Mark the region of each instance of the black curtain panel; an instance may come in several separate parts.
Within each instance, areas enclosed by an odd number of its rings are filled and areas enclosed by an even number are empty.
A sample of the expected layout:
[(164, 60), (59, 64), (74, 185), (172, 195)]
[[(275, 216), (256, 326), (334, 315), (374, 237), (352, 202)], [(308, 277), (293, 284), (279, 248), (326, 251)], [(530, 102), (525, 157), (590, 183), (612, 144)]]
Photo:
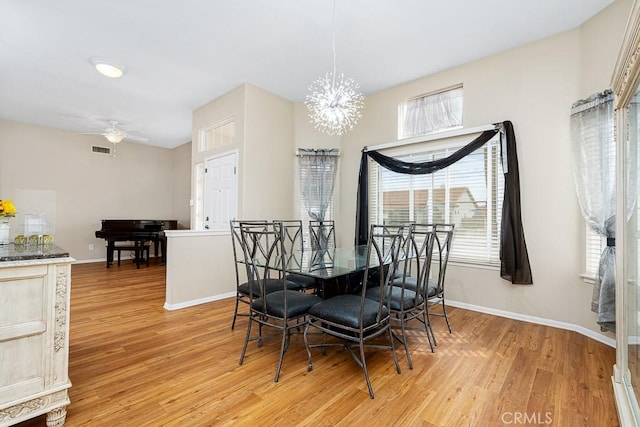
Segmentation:
[(501, 277), (515, 284), (533, 284), (532, 277), (521, 218), (521, 208), (519, 174), (515, 135), (511, 121), (497, 123), (494, 130), (485, 131), (468, 144), (448, 157), (429, 162), (414, 163), (401, 161), (384, 155), (376, 151), (369, 151), (363, 150), (360, 167), (357, 195), (356, 224), (356, 245), (362, 245), (367, 243), (369, 226), (368, 215), (369, 205), (368, 194), (369, 184), (368, 157), (387, 169), (398, 173), (411, 174), (429, 174), (449, 166), (481, 147), (498, 133), (501, 133), (501, 153), (503, 160), (503, 169), (505, 180), (505, 188), (502, 215), (501, 242), (500, 254), (501, 262)]

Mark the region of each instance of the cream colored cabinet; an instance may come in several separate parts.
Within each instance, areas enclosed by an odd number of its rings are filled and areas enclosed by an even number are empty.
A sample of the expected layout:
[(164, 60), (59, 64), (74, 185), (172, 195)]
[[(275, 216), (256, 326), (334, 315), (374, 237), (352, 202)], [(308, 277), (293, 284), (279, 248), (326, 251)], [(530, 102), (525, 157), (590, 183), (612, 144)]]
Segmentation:
[(63, 426), (66, 416), (66, 407), (69, 403), (68, 390), (71, 386), (68, 374), (69, 336), (69, 311), (72, 257), (65, 257), (38, 259), (23, 259), (0, 261), (0, 426), (8, 426), (47, 413), (47, 426)]

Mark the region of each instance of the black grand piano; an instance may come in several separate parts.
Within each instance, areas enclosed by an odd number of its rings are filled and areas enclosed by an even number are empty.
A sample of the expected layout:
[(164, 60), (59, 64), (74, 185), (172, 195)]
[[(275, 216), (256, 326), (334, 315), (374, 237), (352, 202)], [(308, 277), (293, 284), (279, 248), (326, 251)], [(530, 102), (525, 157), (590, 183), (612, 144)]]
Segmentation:
[(101, 238), (107, 240), (107, 269), (113, 262), (113, 256), (116, 249), (116, 242), (132, 242), (132, 248), (135, 252), (135, 260), (138, 267), (142, 256), (142, 250), (147, 242), (151, 242), (154, 247), (155, 256), (158, 257), (158, 249), (160, 249), (162, 263), (166, 263), (166, 237), (163, 230), (173, 230), (177, 229), (177, 220), (143, 220), (103, 219), (101, 229), (95, 232), (96, 238)]

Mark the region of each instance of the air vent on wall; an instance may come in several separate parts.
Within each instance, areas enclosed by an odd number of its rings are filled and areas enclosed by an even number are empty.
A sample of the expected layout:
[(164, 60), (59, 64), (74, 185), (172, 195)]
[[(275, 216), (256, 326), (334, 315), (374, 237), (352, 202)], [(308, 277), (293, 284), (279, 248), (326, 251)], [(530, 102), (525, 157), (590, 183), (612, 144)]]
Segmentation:
[(111, 149), (110, 147), (96, 146), (92, 146), (92, 152), (94, 153), (103, 154), (107, 154), (107, 155), (111, 154)]

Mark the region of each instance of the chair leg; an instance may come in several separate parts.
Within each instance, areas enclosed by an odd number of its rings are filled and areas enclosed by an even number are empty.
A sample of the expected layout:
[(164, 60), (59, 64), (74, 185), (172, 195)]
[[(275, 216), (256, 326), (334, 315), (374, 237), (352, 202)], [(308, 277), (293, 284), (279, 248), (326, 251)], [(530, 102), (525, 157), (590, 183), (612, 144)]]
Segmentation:
[(239, 362), (239, 366), (243, 364), (243, 360), (246, 352), (247, 347), (250, 337), (251, 330), (253, 318), (250, 315), (249, 318), (245, 340), (241, 354)]
[(403, 315), (400, 319), (402, 338), (400, 341), (404, 346), (408, 364), (410, 370), (414, 369), (413, 368), (412, 359), (409, 350), (407, 342), (406, 330), (405, 325), (405, 319)]
[(437, 346), (438, 344), (434, 333), (432, 327), (430, 320), (430, 315), (428, 310), (428, 308), (426, 312), (426, 316), (427, 318), (429, 331), (431, 332), (431, 336), (433, 340), (433, 345)]
[(452, 333), (452, 331), (448, 317), (446, 309), (445, 301), (443, 295), (442, 302), (442, 306), (443, 312), (446, 322), (449, 332), (450, 333)]
[(429, 344), (432, 354), (434, 351), (434, 344), (432, 338), (433, 332), (431, 329), (430, 321), (429, 317), (428, 310), (425, 309), (423, 312), (423, 316), (422, 323), (424, 324), (425, 328), (425, 332), (428, 339)]
[(140, 246), (136, 241), (134, 253), (136, 268), (139, 269), (140, 267), (140, 259), (142, 255), (143, 251), (141, 244)]
[(282, 339), (279, 359), (275, 376), (274, 381), (274, 382), (278, 382), (282, 364), (285, 352), (286, 352), (286, 347), (289, 345), (287, 344), (288, 338), (288, 331), (286, 323), (286, 321), (283, 328), (283, 334)]
[(239, 302), (238, 296), (236, 295), (235, 307), (234, 314), (231, 327), (231, 330), (234, 330), (235, 325), (238, 314)]
[(396, 366), (397, 373), (400, 375), (401, 371), (399, 363), (397, 356), (395, 352), (395, 347), (394, 343), (392, 330), (390, 326), (388, 328), (390, 344), (391, 348), (392, 355)]
[(303, 335), (305, 346), (307, 352), (308, 358), (308, 363), (307, 372), (311, 372), (313, 370), (312, 359), (311, 351), (309, 346), (308, 337), (309, 324), (307, 323), (305, 327)]
[(364, 346), (364, 341), (361, 339), (359, 343), (360, 351), (360, 357), (362, 368), (364, 372), (365, 377), (368, 388), (370, 398), (374, 400), (374, 394), (373, 390), (368, 373), (368, 372), (365, 359)]

